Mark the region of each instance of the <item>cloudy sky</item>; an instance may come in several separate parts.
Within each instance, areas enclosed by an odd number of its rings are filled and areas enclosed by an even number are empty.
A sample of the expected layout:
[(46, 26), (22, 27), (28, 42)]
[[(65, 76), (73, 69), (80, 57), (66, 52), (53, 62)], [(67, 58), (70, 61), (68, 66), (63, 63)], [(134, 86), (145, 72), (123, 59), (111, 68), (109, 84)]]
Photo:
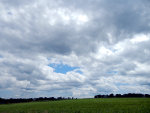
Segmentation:
[(15, 98), (22, 97), (26, 98), (31, 97), (38, 97), (45, 96), (49, 97), (53, 96), (58, 97), (58, 96), (71, 97), (71, 96), (80, 98), (87, 97), (92, 97), (97, 94), (124, 93), (150, 93), (150, 0), (69, 0), (0, 0), (0, 97), (8, 98), (12, 97)]

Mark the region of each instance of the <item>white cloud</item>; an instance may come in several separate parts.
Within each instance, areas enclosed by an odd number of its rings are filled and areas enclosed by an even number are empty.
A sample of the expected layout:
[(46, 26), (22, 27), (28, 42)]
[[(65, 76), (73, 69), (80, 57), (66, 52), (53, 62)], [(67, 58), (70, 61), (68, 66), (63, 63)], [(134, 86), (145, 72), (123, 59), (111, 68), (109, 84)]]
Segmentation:
[(133, 43), (138, 43), (142, 42), (147, 41), (150, 39), (150, 36), (149, 35), (141, 34), (137, 34), (139, 35), (135, 35), (134, 38), (133, 37), (130, 41)]

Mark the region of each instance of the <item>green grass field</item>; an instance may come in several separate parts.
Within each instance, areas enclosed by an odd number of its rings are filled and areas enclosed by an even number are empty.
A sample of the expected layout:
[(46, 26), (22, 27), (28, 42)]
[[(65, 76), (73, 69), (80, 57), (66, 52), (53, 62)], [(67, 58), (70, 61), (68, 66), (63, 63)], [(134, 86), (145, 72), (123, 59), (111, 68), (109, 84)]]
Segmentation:
[(38, 102), (24, 103), (16, 104), (0, 105), (0, 113), (150, 113), (150, 98), (103, 98), (101, 99), (86, 99), (68, 100), (56, 101)]

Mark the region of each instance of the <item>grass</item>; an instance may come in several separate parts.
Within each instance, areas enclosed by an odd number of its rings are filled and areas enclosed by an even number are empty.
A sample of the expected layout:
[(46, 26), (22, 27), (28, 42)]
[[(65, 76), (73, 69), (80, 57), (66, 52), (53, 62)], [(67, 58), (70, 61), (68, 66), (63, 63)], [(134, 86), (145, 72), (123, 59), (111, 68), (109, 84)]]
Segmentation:
[(4, 105), (0, 105), (0, 113), (150, 113), (150, 98), (104, 98), (100, 99), (86, 99), (68, 100), (56, 101), (38, 102), (24, 103), (14, 104)]

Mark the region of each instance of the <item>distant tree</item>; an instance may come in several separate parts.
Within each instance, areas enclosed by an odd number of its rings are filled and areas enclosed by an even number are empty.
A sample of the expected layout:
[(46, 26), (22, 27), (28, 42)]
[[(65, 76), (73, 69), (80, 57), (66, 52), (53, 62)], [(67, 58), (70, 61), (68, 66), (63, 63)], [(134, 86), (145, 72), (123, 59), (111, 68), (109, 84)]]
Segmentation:
[(114, 97), (114, 94), (111, 94), (107, 97), (112, 97), (110, 98)]
[(122, 97), (122, 95), (120, 94), (116, 94), (116, 97)]
[(145, 97), (150, 97), (150, 94), (145, 94)]

